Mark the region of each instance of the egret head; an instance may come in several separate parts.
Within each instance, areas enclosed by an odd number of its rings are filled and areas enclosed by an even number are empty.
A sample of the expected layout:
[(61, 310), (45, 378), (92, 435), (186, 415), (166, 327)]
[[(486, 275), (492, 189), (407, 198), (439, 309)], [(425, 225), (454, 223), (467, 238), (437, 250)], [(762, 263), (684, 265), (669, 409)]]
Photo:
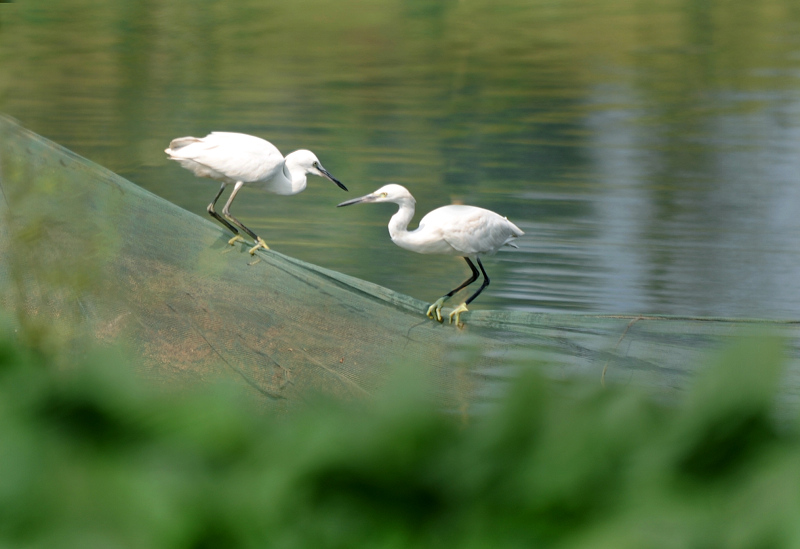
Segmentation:
[(308, 150), (301, 149), (290, 153), (286, 158), (286, 163), (301, 168), (305, 173), (324, 177), (335, 183), (342, 189), (347, 191), (347, 188), (338, 180), (329, 173), (322, 165), (314, 153)]
[(393, 202), (399, 204), (411, 202), (411, 204), (415, 204), (415, 199), (405, 187), (397, 184), (388, 184), (373, 192), (362, 197), (340, 203), (337, 207), (345, 206), (360, 203), (368, 203)]

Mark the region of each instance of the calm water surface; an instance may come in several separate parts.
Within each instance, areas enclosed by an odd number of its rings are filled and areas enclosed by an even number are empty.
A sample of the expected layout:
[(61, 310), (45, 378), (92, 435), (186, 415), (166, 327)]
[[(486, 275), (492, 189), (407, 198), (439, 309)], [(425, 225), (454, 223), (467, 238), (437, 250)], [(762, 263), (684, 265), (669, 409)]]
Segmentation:
[(393, 181), (405, 185), (417, 196), (418, 216), (440, 205), (457, 202), (487, 207), (509, 217), (527, 233), (519, 247), (485, 261), (493, 282), (475, 306), (523, 310), (800, 318), (800, 32), (800, 4), (790, 0), (712, 2), (704, 1), (454, 1), (238, 2), (94, 2), (89, 1), (0, 3), (0, 108), (28, 127), (117, 172), (170, 201), (201, 215), (218, 187), (166, 161), (163, 150), (172, 138), (217, 130), (242, 131), (268, 138), (284, 152), (307, 147), (352, 191), (348, 194), (315, 177), (304, 194), (283, 198), (245, 189), (232, 210), (276, 250), (431, 301), (462, 281), (470, 273), (462, 259), (415, 255), (392, 245), (385, 228), (394, 206), (376, 204), (337, 210), (334, 205)]

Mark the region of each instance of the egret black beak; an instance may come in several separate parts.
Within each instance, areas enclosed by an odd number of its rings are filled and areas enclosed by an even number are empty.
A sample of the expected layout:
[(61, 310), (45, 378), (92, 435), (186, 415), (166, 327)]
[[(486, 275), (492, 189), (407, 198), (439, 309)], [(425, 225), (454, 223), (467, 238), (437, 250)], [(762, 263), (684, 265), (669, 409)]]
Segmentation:
[(317, 167), (320, 172), (327, 178), (336, 184), (342, 189), (346, 191), (348, 191), (348, 189), (338, 180), (334, 177), (325, 169), (320, 165), (318, 163)]
[(375, 195), (369, 194), (364, 196), (343, 202), (337, 205), (337, 207), (347, 206), (364, 202), (370, 202), (375, 200)]

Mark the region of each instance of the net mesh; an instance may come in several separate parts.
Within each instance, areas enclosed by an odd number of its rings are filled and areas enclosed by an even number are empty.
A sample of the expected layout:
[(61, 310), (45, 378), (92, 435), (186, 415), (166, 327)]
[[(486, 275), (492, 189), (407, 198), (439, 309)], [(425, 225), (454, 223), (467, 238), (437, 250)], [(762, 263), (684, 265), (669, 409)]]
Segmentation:
[(781, 333), (787, 338), (790, 363), (785, 382), (788, 394), (797, 394), (798, 323), (752, 320), (562, 314), (475, 310), (463, 315), (464, 330), (430, 321), (424, 314), (429, 303), (274, 252), (258, 251), (255, 265), (244, 244), (227, 246), (229, 236), (218, 224), (173, 205), (109, 171), (25, 129), (10, 118), (0, 116), (0, 250), (4, 259), (0, 267), (2, 308), (14, 312), (16, 321), (58, 327), (59, 345), (68, 347), (79, 332), (103, 343), (123, 342), (137, 355), (144, 375), (181, 382), (222, 377), (243, 385), (272, 406), (288, 406), (314, 391), (348, 399), (369, 396), (391, 380), (394, 363), (423, 372), (442, 401), (461, 406), (490, 391), (522, 365), (540, 362), (552, 376), (588, 376), (607, 383), (635, 383), (667, 394), (682, 386), (686, 376), (704, 362), (707, 351), (758, 329)]

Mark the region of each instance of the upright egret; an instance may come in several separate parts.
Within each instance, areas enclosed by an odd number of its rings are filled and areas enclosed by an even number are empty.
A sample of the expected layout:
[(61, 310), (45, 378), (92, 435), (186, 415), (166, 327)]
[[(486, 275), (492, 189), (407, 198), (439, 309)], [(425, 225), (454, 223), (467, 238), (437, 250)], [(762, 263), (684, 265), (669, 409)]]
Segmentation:
[(448, 205), (433, 210), (422, 218), (417, 229), (410, 232), (407, 228), (415, 213), (415, 199), (405, 187), (395, 184), (388, 184), (368, 195), (340, 203), (338, 207), (361, 203), (393, 202), (399, 205), (399, 209), (391, 218), (388, 227), (392, 241), (402, 248), (423, 254), (444, 254), (464, 257), (472, 272), (472, 276), (457, 287), (440, 298), (427, 309), (427, 317), (443, 322), (441, 311), (443, 304), (457, 292), (476, 281), (480, 275), (472, 260), (476, 260), (484, 279), (481, 287), (450, 314), (450, 324), (455, 317), (456, 325), (460, 325), (460, 314), (467, 311), (467, 307), (489, 284), (490, 280), (480, 260), (481, 255), (493, 255), (504, 245), (517, 247), (512, 240), (525, 234), (516, 225), (492, 211), (477, 207), (462, 205)]
[[(284, 157), (274, 145), (263, 139), (246, 134), (226, 132), (213, 132), (203, 138), (183, 137), (174, 139), (165, 151), (171, 159), (176, 161), (199, 177), (211, 178), (222, 182), (221, 188), (207, 208), (208, 213), (236, 234), (228, 243), (232, 245), (238, 240), (243, 240), (236, 226), (245, 231), (257, 244), (248, 251), (252, 256), (258, 248), (269, 249), (265, 242), (230, 213), (229, 208), (240, 189), (245, 185), (256, 186), (268, 192), (280, 195), (292, 195), (302, 192), (307, 186), (307, 173), (325, 177), (346, 191), (346, 187), (323, 168), (317, 157), (309, 150), (297, 150)], [(235, 184), (220, 217), (214, 208), (215, 204), (228, 184)]]

